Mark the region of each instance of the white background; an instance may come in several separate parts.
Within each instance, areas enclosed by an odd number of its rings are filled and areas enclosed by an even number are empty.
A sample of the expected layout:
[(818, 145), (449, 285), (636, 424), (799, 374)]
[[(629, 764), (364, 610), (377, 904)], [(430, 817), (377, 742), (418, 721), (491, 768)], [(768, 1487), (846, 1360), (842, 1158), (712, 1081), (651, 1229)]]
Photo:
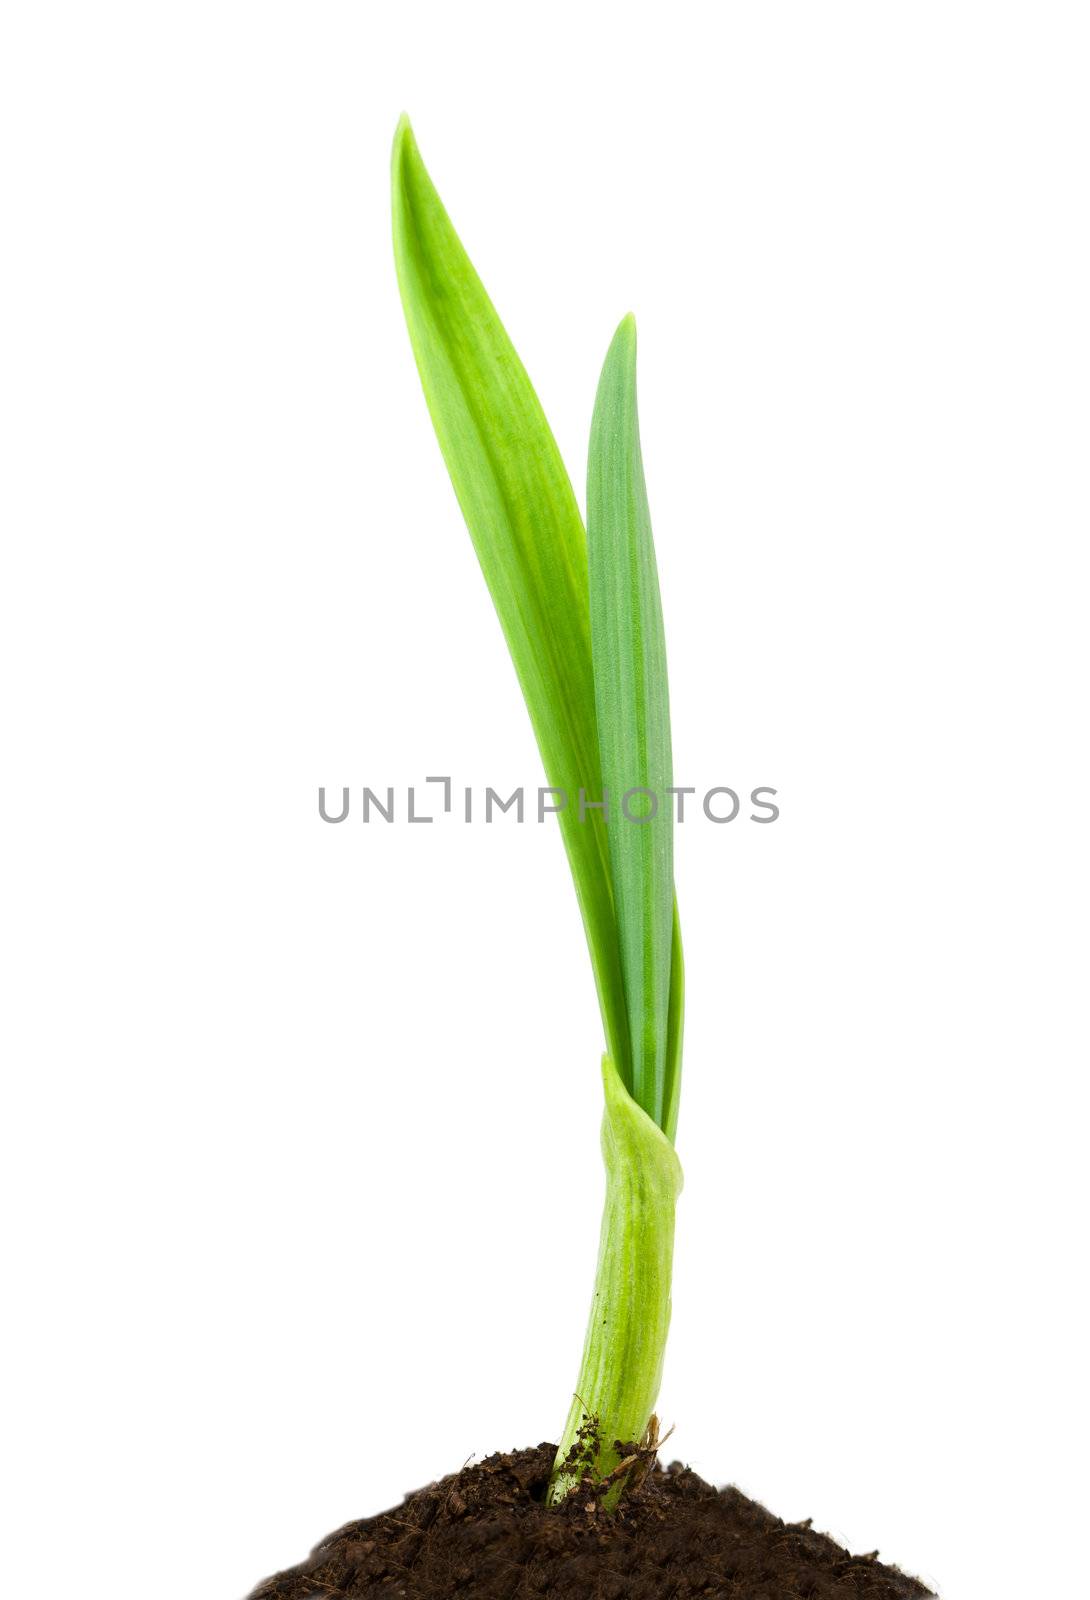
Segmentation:
[(639, 316), (643, 435), (669, 639), (678, 782), (776, 786), (784, 812), (775, 826), (685, 824), (676, 850), (690, 977), (675, 1316), (660, 1409), (684, 1460), (968, 1600), (1083, 1592), (1087, 1487), (1085, 1354), (1086, 590), (1088, 384), (1086, 11), (1057, 4), (534, 6), (227, 3), (8, 6), (0, 45), (3, 188), (3, 787), (6, 1580), (10, 1593), (232, 1600), (333, 1527), (480, 1453), (557, 1436), (577, 1367), (598, 1231), (599, 1020), (556, 826), (327, 827), (316, 816), (317, 785), (540, 782), (535, 750), (505, 650), (433, 440), (401, 320), (388, 239), (388, 148), (402, 109), (541, 394), (581, 497), (587, 429), (600, 358), (622, 313)]

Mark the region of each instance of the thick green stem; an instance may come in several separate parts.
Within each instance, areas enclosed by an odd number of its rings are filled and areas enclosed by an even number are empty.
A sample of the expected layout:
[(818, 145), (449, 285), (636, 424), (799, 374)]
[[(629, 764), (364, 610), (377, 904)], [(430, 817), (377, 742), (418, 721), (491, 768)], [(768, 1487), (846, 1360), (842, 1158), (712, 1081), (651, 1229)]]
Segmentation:
[[(653, 1411), (660, 1385), (671, 1307), (670, 1295), (676, 1199), (682, 1188), (681, 1165), (668, 1138), (627, 1092), (609, 1056), (603, 1058), (605, 1103), (601, 1138), (607, 1181), (595, 1288), (579, 1379), (559, 1450), (549, 1493), (550, 1504), (560, 1500), (587, 1471), (600, 1480), (611, 1473), (621, 1459), (614, 1444), (641, 1440)], [(567, 1459), (581, 1435), (593, 1443), (572, 1462)]]

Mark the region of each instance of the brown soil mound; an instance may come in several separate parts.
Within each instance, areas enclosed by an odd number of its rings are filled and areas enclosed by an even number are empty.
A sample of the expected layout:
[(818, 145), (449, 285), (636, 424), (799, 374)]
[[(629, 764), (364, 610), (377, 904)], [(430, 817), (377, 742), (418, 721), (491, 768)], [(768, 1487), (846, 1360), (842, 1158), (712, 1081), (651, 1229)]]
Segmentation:
[(352, 1523), (325, 1539), (304, 1564), (260, 1583), (249, 1600), (348, 1600), (376, 1594), (400, 1600), (523, 1600), (546, 1595), (555, 1600), (843, 1600), (915, 1600), (930, 1593), (922, 1584), (868, 1555), (854, 1557), (806, 1524), (786, 1524), (733, 1488), (716, 1490), (680, 1464), (654, 1469), (614, 1515), (605, 1513), (589, 1491), (572, 1496), (558, 1508), (547, 1509), (542, 1502), (556, 1447), (544, 1443), (537, 1448), (496, 1455), (410, 1495), (397, 1510)]

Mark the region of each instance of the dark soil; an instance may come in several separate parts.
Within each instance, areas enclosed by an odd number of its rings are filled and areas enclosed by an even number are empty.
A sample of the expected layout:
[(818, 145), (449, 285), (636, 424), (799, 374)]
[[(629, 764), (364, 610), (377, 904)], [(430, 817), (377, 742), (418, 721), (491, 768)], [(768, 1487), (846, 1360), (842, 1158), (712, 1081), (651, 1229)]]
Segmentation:
[(823, 1600), (914, 1600), (930, 1593), (921, 1583), (877, 1561), (877, 1553), (854, 1557), (806, 1524), (786, 1524), (733, 1488), (716, 1490), (680, 1464), (654, 1469), (613, 1515), (603, 1511), (588, 1487), (550, 1510), (542, 1502), (556, 1447), (545, 1443), (536, 1448), (495, 1455), (408, 1496), (399, 1509), (349, 1524), (323, 1541), (304, 1564), (260, 1583), (249, 1600), (345, 1600), (374, 1595), (411, 1600), (456, 1596), (463, 1600), (524, 1600), (543, 1595), (558, 1600)]

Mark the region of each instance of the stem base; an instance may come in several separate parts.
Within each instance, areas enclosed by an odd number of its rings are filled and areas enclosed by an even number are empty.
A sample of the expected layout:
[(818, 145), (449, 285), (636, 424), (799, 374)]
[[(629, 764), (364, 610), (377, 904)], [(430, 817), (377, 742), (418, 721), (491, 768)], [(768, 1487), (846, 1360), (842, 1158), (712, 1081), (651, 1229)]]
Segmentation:
[[(599, 1481), (612, 1473), (622, 1458), (615, 1445), (642, 1441), (658, 1396), (671, 1311), (670, 1294), (676, 1201), (683, 1184), (681, 1165), (669, 1139), (628, 1094), (609, 1055), (602, 1060), (605, 1107), (602, 1128), (602, 1148), (606, 1171), (606, 1191), (594, 1294), (577, 1386), (555, 1463), (547, 1500), (555, 1505), (589, 1472)], [(619, 1498), (624, 1480), (611, 1489), (611, 1499)]]

